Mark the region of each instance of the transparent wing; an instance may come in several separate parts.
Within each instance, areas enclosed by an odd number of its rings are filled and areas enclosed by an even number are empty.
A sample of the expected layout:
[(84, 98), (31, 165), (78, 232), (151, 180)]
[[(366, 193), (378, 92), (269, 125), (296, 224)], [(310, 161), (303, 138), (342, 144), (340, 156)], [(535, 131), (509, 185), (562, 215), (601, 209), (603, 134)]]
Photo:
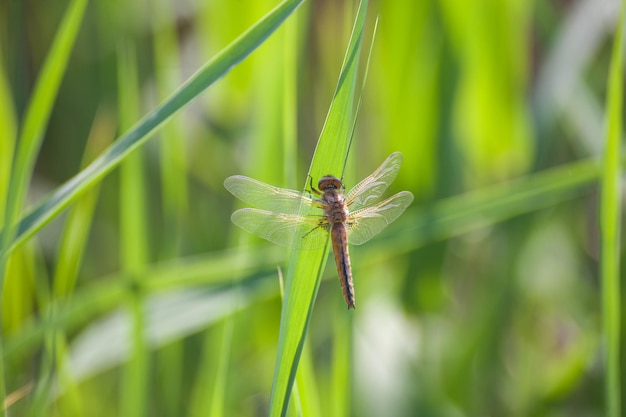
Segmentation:
[(401, 152), (395, 152), (390, 155), (372, 174), (364, 179), (352, 188), (346, 195), (346, 203), (351, 211), (356, 211), (371, 205), (378, 200), (387, 188), (395, 179), (399, 171), (403, 158)]
[(351, 244), (360, 245), (366, 242), (383, 230), (387, 226), (398, 218), (413, 201), (413, 194), (407, 191), (403, 191), (383, 201), (376, 205), (369, 207), (350, 213), (348, 220), (348, 242)]
[(260, 209), (273, 211), (278, 213), (291, 214), (304, 214), (319, 213), (319, 204), (309, 196), (297, 191), (275, 187), (245, 176), (238, 175), (227, 178), (224, 182), (224, 187), (236, 197), (249, 204)]
[(301, 249), (318, 249), (323, 247), (328, 239), (328, 226), (323, 217), (304, 216), (276, 213), (269, 211), (250, 208), (246, 208), (235, 211), (231, 217), (232, 222), (246, 231), (283, 247), (295, 247)]

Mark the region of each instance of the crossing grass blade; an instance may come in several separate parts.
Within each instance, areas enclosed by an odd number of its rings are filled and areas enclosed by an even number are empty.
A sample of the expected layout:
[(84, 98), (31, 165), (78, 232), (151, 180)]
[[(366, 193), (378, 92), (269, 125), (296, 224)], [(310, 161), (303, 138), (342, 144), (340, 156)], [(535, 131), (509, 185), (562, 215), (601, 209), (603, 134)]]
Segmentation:
[[(290, 397), (311, 314), (324, 267), (328, 256), (328, 248), (317, 250), (293, 251), (290, 259), (285, 290), (285, 297), (282, 308), (278, 348), (270, 406), (269, 416), (286, 416)], [(350, 136), (353, 120), (353, 107), (359, 60), (367, 6), (367, 1), (362, 1), (359, 7), (333, 99), (316, 148), (309, 173), (310, 177), (317, 178), (330, 173), (341, 176), (350, 143)]]
[(266, 40), (304, 0), (285, 0), (219, 53), (160, 105), (141, 120), (132, 128), (116, 140), (116, 142), (87, 167), (55, 191), (19, 222), (15, 239), (8, 237), (4, 230), (1, 238), (7, 241), (7, 250), (11, 249), (34, 234), (48, 223), (81, 194), (98, 182), (134, 150), (146, 142), (154, 132), (173, 116), (193, 101), (206, 89), (227, 73)]
[(620, 220), (621, 206), (620, 164), (621, 150), (623, 94), (623, 45), (624, 19), (626, 15), (626, 2), (623, 1), (614, 39), (608, 83), (606, 135), (603, 171), (601, 178), (600, 220), (601, 240), (601, 268), (602, 290), (603, 320), (606, 355), (605, 356), (605, 380), (606, 416), (617, 417), (621, 415), (620, 330), (621, 299), (620, 294), (620, 236), (621, 224)]

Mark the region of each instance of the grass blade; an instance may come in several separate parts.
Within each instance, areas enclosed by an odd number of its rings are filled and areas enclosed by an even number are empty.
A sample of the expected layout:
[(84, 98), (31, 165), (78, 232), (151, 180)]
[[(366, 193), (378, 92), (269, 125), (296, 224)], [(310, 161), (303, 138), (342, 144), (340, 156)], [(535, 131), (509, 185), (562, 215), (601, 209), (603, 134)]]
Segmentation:
[[(0, 201), (6, 201), (7, 194), (11, 175), (12, 160), (17, 132), (17, 122), (12, 100), (9, 86), (4, 71), (2, 59), (2, 55), (0, 52), (0, 110), (0, 142)], [(5, 205), (0, 203), (0, 226), (3, 224), (5, 216)]]
[[(331, 407), (329, 411), (331, 416), (338, 417), (352, 415), (352, 403), (351, 399), (352, 391), (352, 363), (351, 359), (352, 353), (352, 316), (343, 315), (333, 322), (333, 343), (332, 362), (333, 360), (331, 382), (333, 388), (331, 391), (329, 400)], [(338, 310), (337, 313), (342, 313)]]
[[(315, 299), (326, 260), (329, 251), (325, 248), (320, 250), (293, 251), (290, 260), (285, 291), (285, 299), (282, 308), (277, 358), (270, 404), (270, 416), (286, 416), (289, 400)], [(367, 6), (367, 1), (363, 1), (359, 8), (335, 93), (314, 155), (309, 174), (313, 179), (332, 173), (341, 176), (350, 143), (350, 134), (353, 118), (353, 105), (358, 66)]]
[[(54, 300), (59, 300), (70, 296), (74, 291), (78, 277), (78, 273), (81, 265), (94, 218), (94, 214), (99, 196), (99, 187), (94, 187), (94, 189), (84, 195), (81, 199), (77, 200), (74, 206), (70, 209), (58, 244), (57, 263), (55, 267), (52, 284)], [(97, 114), (87, 141), (83, 162), (83, 166), (87, 166), (102, 149), (110, 144), (114, 136), (115, 124), (110, 113), (105, 109), (101, 109)]]
[(298, 391), (298, 396), (301, 409), (301, 415), (304, 417), (320, 417), (323, 415), (320, 409), (321, 402), (315, 376), (315, 372), (313, 359), (311, 351), (310, 343), (306, 342), (303, 348), (299, 366), (296, 378), (296, 387)]
[[(10, 95), (10, 91), (4, 70), (2, 59), (2, 51), (0, 51), (0, 108), (4, 109), (0, 113), (0, 201), (6, 201), (11, 175), (12, 159), (15, 143), (17, 129), (17, 125), (15, 113)], [(4, 374), (4, 358), (0, 356), (0, 408), (8, 407), (11, 403), (10, 398), (5, 399), (6, 393)], [(0, 226), (4, 222), (5, 214), (5, 208), (4, 204), (0, 204)], [(0, 355), (3, 355), (3, 345), (4, 341), (0, 339)], [(0, 415), (3, 415), (4, 411), (0, 411)], [(4, 274), (1, 270), (0, 274)]]
[[(145, 221), (145, 206), (144, 191), (147, 187), (143, 172), (143, 156), (140, 151), (128, 156), (120, 168), (120, 258), (123, 271), (129, 272), (130, 288), (140, 288), (142, 275), (148, 257), (147, 232)], [(148, 349), (144, 332), (146, 320), (144, 316), (142, 295), (140, 291), (130, 290), (127, 299), (127, 307), (131, 322), (130, 333), (128, 337), (131, 342), (129, 360), (125, 369), (121, 386), (121, 404), (122, 416), (139, 417), (145, 415), (149, 380)], [(124, 130), (138, 117), (140, 105), (136, 53), (135, 46), (129, 43), (121, 46), (118, 50), (118, 103), (120, 125)]]
[[(158, 252), (167, 258), (174, 258), (178, 253), (182, 238), (181, 234), (188, 205), (186, 146), (186, 141), (182, 140), (185, 135), (182, 118), (175, 118), (163, 128), (160, 142), (160, 164), (162, 195), (164, 239), (163, 248)], [(165, 99), (170, 91), (175, 89), (181, 78), (178, 68), (183, 65), (178, 58), (180, 54), (178, 47), (179, 40), (174, 22), (176, 21), (166, 18), (175, 14), (174, 3), (169, 0), (151, 0), (151, 12), (153, 24), (153, 47), (156, 89), (160, 100)]]
[[(185, 131), (183, 125), (183, 115), (167, 123), (161, 132), (159, 161), (162, 195), (162, 212), (163, 235), (157, 257), (168, 259), (179, 256), (184, 234), (185, 220), (188, 208), (187, 159), (186, 150)], [(165, 99), (170, 91), (174, 90), (182, 78), (179, 69), (183, 66), (180, 61), (179, 40), (175, 20), (167, 17), (175, 15), (175, 3), (169, 0), (151, 0), (149, 4), (153, 31), (153, 47), (156, 90), (160, 100)], [(182, 343), (175, 342), (158, 351), (155, 367), (159, 375), (167, 375), (167, 384), (160, 384), (155, 392), (163, 400), (163, 416), (176, 416), (183, 405), (184, 370), (184, 347)]]
[(215, 375), (214, 386), (210, 397), (212, 401), (210, 405), (208, 416), (215, 417), (223, 417), (225, 414), (225, 407), (227, 388), (227, 384), (228, 368), (230, 364), (230, 353), (232, 348), (233, 330), (235, 325), (234, 318), (228, 317), (223, 324), (223, 329), (220, 342), (219, 353), (217, 364), (218, 364)]
[[(99, 195), (99, 187), (95, 187), (75, 203), (69, 212), (59, 241), (59, 245), (52, 283), (53, 302), (50, 313), (52, 315), (56, 314), (58, 304), (67, 301), (74, 292), (92, 224), (94, 220), (94, 214)], [(66, 333), (61, 329), (50, 326), (51, 342), (52, 350), (46, 354), (53, 358), (57, 370), (58, 382), (63, 388), (65, 394), (59, 401), (58, 407), (64, 416), (79, 416), (85, 414), (78, 385), (68, 371), (67, 362), (68, 354), (67, 350)], [(85, 166), (113, 139), (115, 126), (106, 110), (100, 110), (95, 119), (87, 143), (83, 160)]]
[(620, 285), (620, 217), (621, 209), (620, 160), (621, 152), (623, 85), (622, 61), (623, 47), (623, 31), (626, 3), (622, 2), (620, 17), (618, 21), (613, 46), (608, 84), (606, 136), (603, 171), (601, 179), (600, 223), (601, 235), (601, 265), (603, 320), (606, 348), (605, 372), (606, 416), (617, 417), (621, 415), (620, 346), (620, 316), (621, 312)]
[(115, 143), (97, 159), (86, 168), (59, 188), (36, 208), (20, 221), (15, 240), (4, 231), (1, 238), (7, 242), (7, 248), (11, 249), (38, 231), (80, 195), (100, 180), (135, 149), (147, 141), (151, 134), (173, 116), (189, 104), (207, 88), (228, 72), (265, 41), (304, 0), (285, 0), (217, 55), (195, 74), (162, 104), (137, 123), (133, 128), (117, 139)]
[(553, 206), (561, 202), (576, 198), (586, 192), (586, 188), (595, 183), (600, 176), (600, 163), (594, 159), (588, 159), (544, 171), (519, 180), (510, 181), (441, 200), (430, 206), (409, 208), (405, 214), (376, 239), (377, 245), (364, 245), (362, 251), (376, 258), (375, 250), (398, 254), (409, 252), (428, 243), (445, 239), (479, 229), (522, 214)]

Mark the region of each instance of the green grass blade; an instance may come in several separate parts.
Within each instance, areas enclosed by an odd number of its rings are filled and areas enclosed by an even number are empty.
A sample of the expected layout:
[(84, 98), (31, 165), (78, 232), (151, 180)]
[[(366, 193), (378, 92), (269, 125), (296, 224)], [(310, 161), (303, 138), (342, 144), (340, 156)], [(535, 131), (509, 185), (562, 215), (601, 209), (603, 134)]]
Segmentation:
[(54, 342), (58, 380), (58, 385), (63, 387), (64, 391), (63, 395), (59, 399), (59, 403), (58, 408), (64, 417), (79, 417), (85, 415), (85, 404), (77, 383), (68, 366), (69, 352), (67, 346), (67, 342), (64, 334), (58, 331)]
[(305, 342), (302, 352), (296, 378), (296, 387), (298, 391), (299, 401), (303, 417), (320, 417), (323, 415), (320, 408), (321, 403), (318, 389), (315, 377), (315, 372), (313, 359), (309, 342)]
[[(129, 156), (120, 167), (120, 232), (121, 236), (120, 249), (120, 258), (123, 270), (138, 275), (147, 261), (146, 226), (145, 222), (146, 212), (144, 192), (146, 187), (143, 171), (143, 156), (139, 151)], [(120, 125), (123, 129), (131, 125), (139, 113), (140, 102), (139, 95), (139, 82), (137, 78), (137, 65), (135, 48), (129, 44), (119, 48), (118, 55), (118, 103)]]
[(232, 348), (233, 332), (235, 324), (233, 317), (229, 317), (224, 321), (218, 356), (217, 367), (215, 374), (214, 384), (212, 392), (210, 397), (212, 401), (210, 405), (208, 416), (215, 417), (224, 417), (226, 407), (225, 407), (227, 388), (228, 369), (231, 363), (230, 356)]
[(50, 338), (53, 334), (49, 333), (46, 338), (44, 345), (47, 352), (42, 359), (40, 366), (41, 368), (36, 379), (37, 381), (35, 388), (32, 395), (32, 401), (27, 416), (30, 417), (43, 417), (47, 416), (47, 400), (49, 397), (53, 382), (53, 364), (50, 355), (52, 351)]
[[(59, 243), (57, 258), (52, 282), (54, 298), (58, 300), (69, 296), (74, 290), (78, 276), (78, 272), (83, 259), (83, 255), (86, 247), (94, 216), (95, 209), (99, 194), (99, 188), (96, 187), (79, 199), (69, 211)], [(100, 110), (97, 114), (87, 141), (83, 162), (83, 166), (87, 166), (105, 146), (109, 145), (115, 134), (115, 125), (110, 114), (105, 110)]]
[[(0, 50), (0, 110), (0, 142), (0, 202), (6, 201), (11, 175), (12, 160), (17, 132), (17, 122), (10, 91), (2, 60), (2, 54)], [(3, 223), (5, 218), (5, 205), (0, 203), (0, 227)]]
[[(214, 336), (217, 332), (213, 329), (206, 330), (203, 339), (203, 347), (197, 361), (197, 368), (199, 371), (192, 386), (188, 401), (189, 417), (203, 417), (207, 416), (212, 417), (211, 408), (220, 406), (220, 404), (214, 406), (211, 401), (213, 398), (206, 394), (211, 391), (211, 382), (218, 379), (221, 369), (215, 369), (221, 367), (220, 355), (223, 351), (215, 355), (215, 351), (219, 349), (214, 346), (218, 344), (217, 338)], [(222, 334), (222, 343), (224, 340), (224, 331)], [(219, 359), (214, 359), (216, 355)]]
[[(285, 298), (282, 309), (277, 357), (270, 406), (270, 416), (286, 416), (289, 400), (316, 295), (328, 253), (327, 248), (319, 250), (293, 251), (290, 260), (285, 290)], [(367, 1), (363, 1), (359, 8), (335, 93), (314, 155), (309, 174), (313, 178), (317, 179), (330, 173), (341, 176), (349, 146), (353, 115), (353, 105), (358, 66), (367, 6)]]
[[(185, 348), (183, 341), (175, 341), (162, 347), (156, 351), (155, 375), (156, 381), (167, 381), (167, 384), (160, 384), (152, 388), (151, 393), (163, 399), (162, 416), (177, 416), (183, 404), (187, 403), (186, 397), (184, 368)], [(186, 414), (191, 417), (190, 413)]]
[[(184, 234), (185, 222), (188, 206), (187, 161), (184, 125), (184, 114), (168, 122), (162, 130), (159, 142), (160, 148), (159, 160), (162, 195), (161, 201), (163, 214), (162, 225), (163, 229), (158, 250), (159, 258), (171, 259), (179, 256)], [(174, 90), (182, 78), (179, 70), (182, 66), (180, 59), (179, 41), (175, 19), (170, 18), (175, 15), (174, 2), (167, 0), (150, 0), (150, 12), (153, 25), (153, 45), (155, 80), (159, 100), (165, 99), (168, 93)], [(184, 345), (180, 343), (174, 343), (158, 351), (155, 367), (158, 373), (168, 380), (168, 384), (159, 384), (155, 392), (163, 400), (163, 416), (176, 416), (184, 403)]]
[(244, 59), (270, 36), (293, 11), (301, 4), (304, 0), (285, 0), (219, 53), (176, 91), (162, 104), (137, 123), (134, 127), (119, 138), (112, 146), (90, 165), (63, 185), (20, 221), (16, 238), (12, 239), (3, 231), (3, 238), (11, 248), (25, 240), (43, 227), (81, 194), (100, 180), (135, 149), (147, 141), (152, 133), (174, 115), (189, 104), (207, 88), (223, 76), (233, 67)]
[[(184, 120), (180, 117), (174, 119), (163, 128), (160, 142), (160, 162), (163, 214), (163, 225), (164, 231), (163, 248), (159, 251), (167, 258), (176, 257), (182, 240), (181, 233), (188, 205), (187, 166), (185, 150), (186, 141), (182, 139), (185, 135), (183, 127)], [(153, 40), (154, 66), (156, 87), (159, 98), (163, 100), (169, 92), (175, 89), (181, 77), (179, 69), (183, 65), (178, 58), (180, 54), (176, 29), (175, 20), (168, 18), (175, 15), (174, 3), (169, 0), (151, 0), (150, 5), (154, 33)]]
[(376, 250), (398, 254), (409, 252), (428, 243), (445, 239), (479, 229), (522, 214), (553, 206), (561, 202), (573, 199), (589, 191), (585, 188), (597, 181), (600, 176), (600, 164), (594, 158), (537, 173), (520, 180), (512, 181), (460, 195), (440, 200), (429, 206), (409, 208), (406, 213), (395, 222), (371, 244), (363, 246), (362, 250), (377, 259)]
[(621, 415), (620, 338), (620, 316), (621, 312), (620, 281), (620, 234), (621, 224), (620, 220), (621, 206), (620, 164), (621, 150), (623, 94), (623, 37), (626, 2), (622, 2), (621, 10), (614, 39), (608, 84), (606, 135), (603, 170), (601, 180), (600, 222), (601, 234), (601, 273), (604, 335), (606, 346), (605, 372), (606, 416), (617, 417)]
[(292, 180), (293, 184), (286, 182), (286, 187), (295, 187), (297, 175), (297, 141), (298, 131), (297, 120), (298, 116), (297, 111), (297, 106), (298, 90), (297, 85), (298, 69), (298, 51), (300, 51), (301, 37), (299, 33), (298, 15), (293, 19), (285, 24), (284, 49), (283, 57), (284, 61), (283, 88), (283, 128), (284, 170), (284, 178), (288, 181)]
[[(120, 165), (120, 257), (122, 270), (129, 273), (132, 288), (139, 288), (141, 284), (141, 275), (146, 264), (148, 256), (145, 197), (146, 183), (143, 171), (143, 156), (141, 152), (136, 152), (127, 157), (124, 163)], [(144, 332), (145, 322), (143, 307), (142, 292), (130, 289), (127, 299), (127, 306), (131, 322), (129, 338), (131, 342), (131, 352), (121, 386), (121, 415), (132, 417), (140, 417), (146, 414), (149, 369), (148, 362), (148, 349)], [(118, 50), (118, 106), (120, 125), (124, 130), (138, 117), (140, 105), (136, 51), (133, 44), (123, 44)]]
[[(333, 324), (333, 355), (332, 376), (331, 383), (333, 387), (329, 400), (331, 405), (330, 412), (330, 416), (339, 417), (352, 415), (352, 403), (351, 399), (352, 391), (352, 363), (351, 359), (352, 355), (352, 316), (345, 315), (336, 319)], [(341, 310), (336, 312), (341, 314)]]
[[(51, 309), (51, 315), (56, 314), (58, 304), (68, 300), (74, 290), (94, 217), (94, 213), (99, 194), (99, 187), (94, 187), (91, 191), (85, 194), (69, 211), (59, 243), (56, 264), (52, 281), (53, 305)], [(60, 400), (58, 407), (65, 416), (79, 416), (83, 407), (77, 383), (72, 377), (67, 368), (67, 357), (66, 334), (63, 329), (57, 329), (52, 326), (49, 330), (51, 334), (51, 342), (45, 346), (53, 349), (46, 354), (54, 358), (59, 383), (63, 388), (66, 394)], [(114, 124), (109, 115), (102, 109), (96, 116), (88, 139), (83, 160), (85, 166), (101, 151), (104, 146), (109, 144), (114, 136)]]
[(344, 174), (346, 156), (349, 151), (353, 118), (353, 105), (361, 47), (367, 7), (367, 1), (363, 1), (360, 5), (340, 74), (338, 82), (312, 161), (309, 176), (318, 179), (330, 173)]
[[(0, 51), (0, 108), (4, 110), (0, 112), (0, 202), (6, 201), (11, 175), (12, 159), (15, 143), (17, 128), (17, 124), (8, 84), (5, 76), (2, 58), (2, 51)], [(5, 404), (6, 389), (4, 377), (3, 340), (0, 340), (0, 406)], [(0, 203), (0, 227), (4, 221), (5, 215), (5, 205)], [(0, 415), (4, 415), (4, 411), (0, 411)]]
[(374, 25), (372, 36), (368, 53), (360, 91), (356, 105), (355, 114), (350, 134), (351, 140), (353, 139), (356, 129), (363, 97), (366, 85), (369, 69), (371, 58), (375, 42), (379, 19), (379, 16), (377, 16)]

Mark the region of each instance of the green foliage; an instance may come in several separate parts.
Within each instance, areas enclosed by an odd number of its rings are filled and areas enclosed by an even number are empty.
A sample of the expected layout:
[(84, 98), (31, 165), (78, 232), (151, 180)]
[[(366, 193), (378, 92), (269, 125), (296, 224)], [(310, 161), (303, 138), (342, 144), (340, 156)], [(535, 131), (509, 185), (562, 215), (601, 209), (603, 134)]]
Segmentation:
[(626, 16), (626, 4), (622, 4), (613, 45), (608, 83), (607, 112), (607, 130), (604, 154), (604, 166), (601, 182), (601, 190), (602, 194), (600, 215), (602, 242), (602, 261), (601, 265), (602, 281), (603, 320), (606, 346), (606, 381), (607, 415), (613, 417), (621, 416), (621, 378), (620, 373), (621, 319), (620, 253), (621, 207), (620, 164), (622, 155), (623, 81), (624, 20)]
[[(35, 9), (18, 2), (0, 5), (0, 266), (1, 277), (0, 416), (311, 416), (506, 416), (620, 415), (624, 394), (620, 358), (624, 346), (620, 330), (621, 194), (624, 6), (599, 8), (594, 3), (508, 0), (393, 2), (213, 1), (73, 2), (44, 2)], [(341, 176), (349, 189), (395, 150), (404, 153), (404, 164), (392, 191), (410, 190), (419, 200), (383, 233), (365, 245), (350, 247), (359, 308), (347, 311), (328, 250), (286, 252), (241, 232), (228, 221), (236, 203), (221, 185), (228, 175), (243, 174), (277, 186), (301, 190), (327, 173)], [(606, 21), (618, 22), (610, 37)]]

